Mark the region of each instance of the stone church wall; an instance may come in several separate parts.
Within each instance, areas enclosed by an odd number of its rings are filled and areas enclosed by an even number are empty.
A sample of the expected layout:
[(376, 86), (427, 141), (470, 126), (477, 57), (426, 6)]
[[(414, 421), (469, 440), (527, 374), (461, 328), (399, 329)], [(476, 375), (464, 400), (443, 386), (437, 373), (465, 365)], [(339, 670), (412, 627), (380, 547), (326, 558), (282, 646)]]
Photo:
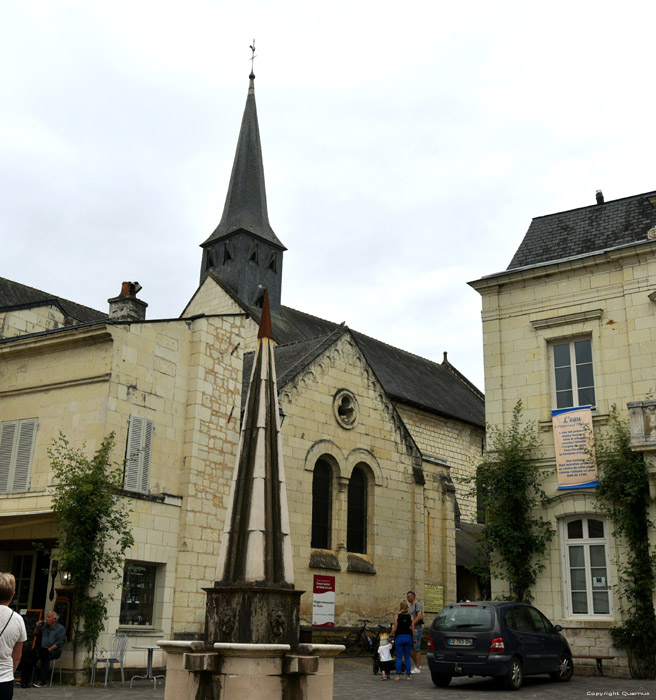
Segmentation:
[[(391, 402), (387, 399), (348, 333), (291, 383), (281, 388), (281, 405), (286, 418), (282, 429), (296, 579), (296, 587), (306, 591), (301, 602), (301, 613), (306, 624), (311, 621), (313, 575), (334, 575), (336, 579), (336, 624), (356, 624), (357, 618), (364, 617), (381, 622), (388, 621), (406, 590), (414, 587), (422, 598), (426, 579), (426, 518), (434, 520), (431, 548), (435, 554), (429, 576), (455, 589), (455, 552), (446, 545), (449, 535), (453, 541), (453, 518), (443, 518), (446, 512), (452, 513), (452, 504), (432, 478), (425, 486), (414, 481), (413, 465), (420, 464), (420, 456)], [(320, 456), (329, 462), (333, 470), (333, 499), (331, 549), (311, 550), (312, 480), (314, 467)], [(368, 480), (368, 525), (366, 554), (348, 553), (346, 546), (348, 481), (355, 465), (364, 465)], [(340, 389), (351, 391), (357, 400), (357, 423), (346, 429), (335, 417), (333, 399)], [(339, 570), (319, 568), (315, 563), (329, 558)], [(442, 582), (444, 562), (454, 577)]]
[(447, 463), (448, 470), (456, 488), (458, 503), (462, 519), (468, 522), (476, 522), (476, 499), (465, 495), (470, 487), (461, 481), (470, 476), (475, 470), (481, 459), (484, 436), (484, 429), (459, 421), (443, 417), (400, 404), (396, 404), (397, 409), (423, 454)]

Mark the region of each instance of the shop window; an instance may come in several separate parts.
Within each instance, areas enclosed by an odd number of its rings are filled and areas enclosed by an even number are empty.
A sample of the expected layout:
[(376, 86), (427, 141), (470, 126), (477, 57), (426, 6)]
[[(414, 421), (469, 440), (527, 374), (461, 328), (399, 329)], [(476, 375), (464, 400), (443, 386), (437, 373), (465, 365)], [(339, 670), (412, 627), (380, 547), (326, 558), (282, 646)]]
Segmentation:
[(566, 606), (571, 616), (610, 616), (612, 603), (609, 576), (607, 530), (605, 520), (596, 517), (569, 519), (563, 523), (563, 540), (565, 549), (564, 554), (566, 578)]
[(347, 551), (354, 553), (366, 553), (367, 547), (367, 492), (368, 484), (366, 475), (362, 468), (355, 466), (349, 480), (348, 491), (347, 532)]
[(319, 459), (314, 467), (312, 487), (312, 519), (311, 548), (329, 549), (331, 545), (332, 496), (332, 470), (330, 464), (323, 459)]
[(152, 420), (139, 416), (130, 416), (127, 445), (124, 486), (126, 490), (145, 493), (149, 492), (149, 476), (152, 446), (152, 440), (154, 428)]
[(553, 344), (552, 349), (554, 380), (555, 405), (556, 409), (590, 405), (594, 407), (596, 403), (592, 355), (592, 341), (587, 339)]
[(158, 565), (131, 561), (127, 561), (124, 573), (122, 591), (119, 624), (133, 626), (133, 625), (154, 626), (155, 601), (157, 586)]
[(6, 493), (23, 492), (28, 490), (38, 419), (37, 418), (7, 421), (0, 423), (0, 493)]

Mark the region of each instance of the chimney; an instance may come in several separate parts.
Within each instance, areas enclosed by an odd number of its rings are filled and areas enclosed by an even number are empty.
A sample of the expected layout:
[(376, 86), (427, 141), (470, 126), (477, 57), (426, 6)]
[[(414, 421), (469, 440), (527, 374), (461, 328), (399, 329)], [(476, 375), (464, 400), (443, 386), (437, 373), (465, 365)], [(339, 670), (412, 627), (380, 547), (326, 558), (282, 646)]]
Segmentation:
[(108, 299), (109, 307), (109, 318), (113, 320), (130, 321), (140, 321), (145, 320), (147, 303), (135, 297), (142, 288), (138, 282), (123, 282), (120, 293), (117, 297)]
[(602, 190), (596, 190), (596, 203), (599, 205), (604, 204), (604, 198)]

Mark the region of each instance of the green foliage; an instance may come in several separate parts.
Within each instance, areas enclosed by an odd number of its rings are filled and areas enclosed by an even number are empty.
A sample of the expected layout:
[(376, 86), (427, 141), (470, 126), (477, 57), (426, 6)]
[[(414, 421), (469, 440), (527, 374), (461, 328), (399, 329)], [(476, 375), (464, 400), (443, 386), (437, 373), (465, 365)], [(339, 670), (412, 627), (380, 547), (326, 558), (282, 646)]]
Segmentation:
[[(541, 476), (537, 465), (540, 443), (535, 424), (521, 425), (522, 404), (519, 400), (514, 409), (510, 426), (504, 430), (488, 428), (488, 448), (485, 459), (470, 482), (477, 485), (469, 494), (478, 493), (485, 517), (485, 528), (479, 553), (481, 562), (474, 569), (483, 579), (491, 577), (505, 579), (510, 587), (510, 599), (529, 603), (532, 597), (531, 592), (539, 573), (546, 566), (540, 560), (553, 536), (554, 530), (549, 523), (534, 515), (535, 511), (547, 497), (541, 487)], [(488, 560), (490, 568), (485, 565)]]
[(609, 430), (596, 441), (595, 449), (599, 475), (598, 498), (614, 527), (613, 535), (622, 539), (625, 544), (624, 555), (618, 563), (619, 580), (616, 588), (626, 605), (626, 621), (610, 630), (614, 645), (628, 650), (632, 676), (643, 678), (656, 678), (656, 616), (653, 604), (653, 594), (656, 587), (656, 552), (651, 552), (649, 544), (649, 530), (654, 527), (648, 516), (649, 492), (649, 479), (643, 454), (631, 450), (629, 425), (619, 417), (617, 409), (614, 405), (610, 415)]
[(114, 443), (114, 433), (110, 434), (90, 459), (85, 455), (84, 448), (73, 448), (61, 432), (48, 451), (56, 483), (52, 509), (57, 516), (59, 528), (59, 569), (71, 572), (76, 591), (73, 609), (74, 634), (73, 639), (74, 650), (82, 646), (93, 658), (98, 637), (103, 630), (107, 612), (107, 604), (113, 596), (93, 589), (106, 578), (117, 580), (121, 577), (126, 551), (134, 542), (129, 523), (130, 510), (120, 496), (123, 484), (123, 466), (112, 463), (110, 456)]

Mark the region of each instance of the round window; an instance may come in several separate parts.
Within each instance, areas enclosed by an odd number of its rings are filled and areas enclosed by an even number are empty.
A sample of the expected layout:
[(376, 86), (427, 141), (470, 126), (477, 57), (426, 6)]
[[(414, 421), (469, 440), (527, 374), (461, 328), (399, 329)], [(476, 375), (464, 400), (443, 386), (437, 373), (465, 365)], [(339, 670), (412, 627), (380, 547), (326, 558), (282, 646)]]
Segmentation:
[(333, 408), (335, 417), (338, 423), (343, 427), (347, 429), (353, 428), (357, 424), (358, 410), (358, 403), (354, 394), (346, 389), (341, 389), (334, 395)]

